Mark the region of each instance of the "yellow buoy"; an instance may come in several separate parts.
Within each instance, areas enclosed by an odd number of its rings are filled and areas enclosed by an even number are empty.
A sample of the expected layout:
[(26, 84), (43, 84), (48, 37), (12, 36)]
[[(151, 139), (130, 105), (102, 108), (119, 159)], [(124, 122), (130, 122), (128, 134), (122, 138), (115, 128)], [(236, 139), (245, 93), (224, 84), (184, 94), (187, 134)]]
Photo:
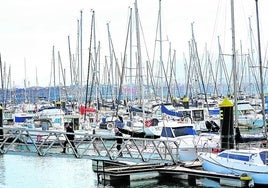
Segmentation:
[(252, 179), (252, 177), (247, 175), (248, 174), (243, 174), (240, 176), (240, 180), (243, 181), (251, 181)]

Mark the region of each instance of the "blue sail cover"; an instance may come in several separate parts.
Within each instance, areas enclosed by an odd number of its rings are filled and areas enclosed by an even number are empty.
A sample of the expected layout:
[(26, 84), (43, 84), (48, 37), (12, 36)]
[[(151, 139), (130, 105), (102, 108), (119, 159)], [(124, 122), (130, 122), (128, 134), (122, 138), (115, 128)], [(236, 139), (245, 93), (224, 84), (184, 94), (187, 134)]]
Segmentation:
[(180, 112), (175, 112), (168, 109), (162, 104), (161, 105), (161, 112), (166, 114), (169, 115), (179, 117), (183, 117), (183, 114)]

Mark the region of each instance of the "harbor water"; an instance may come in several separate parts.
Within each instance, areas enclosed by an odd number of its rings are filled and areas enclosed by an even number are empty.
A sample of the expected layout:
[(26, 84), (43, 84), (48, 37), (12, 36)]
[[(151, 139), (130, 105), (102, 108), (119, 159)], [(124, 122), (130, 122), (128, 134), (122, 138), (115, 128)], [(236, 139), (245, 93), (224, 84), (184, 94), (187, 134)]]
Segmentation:
[(96, 187), (96, 178), (93, 171), (91, 169), (91, 160), (84, 159), (80, 159), (61, 157), (40, 157), (35, 155), (25, 154), (14, 155), (12, 154), (5, 154), (0, 156), (0, 188), (24, 188), (29, 187), (48, 188), (52, 188), (59, 187), (57, 188), (86, 187)]
[[(96, 187), (99, 188), (103, 187), (114, 188), (113, 186), (100, 184), (98, 182), (97, 176), (92, 169), (92, 161), (89, 159), (79, 159), (62, 155), (56, 156), (48, 156), (42, 157), (31, 154), (10, 154), (0, 155), (0, 188), (30, 188), (34, 187), (43, 188), (92, 188)], [(216, 182), (206, 179), (201, 179), (197, 180), (196, 186), (189, 186), (186, 180), (180, 180), (177, 178), (166, 178), (151, 180), (146, 180), (131, 182), (130, 185), (121, 185), (115, 187), (143, 187), (141, 188), (150, 187), (158, 188), (181, 187), (222, 187)]]

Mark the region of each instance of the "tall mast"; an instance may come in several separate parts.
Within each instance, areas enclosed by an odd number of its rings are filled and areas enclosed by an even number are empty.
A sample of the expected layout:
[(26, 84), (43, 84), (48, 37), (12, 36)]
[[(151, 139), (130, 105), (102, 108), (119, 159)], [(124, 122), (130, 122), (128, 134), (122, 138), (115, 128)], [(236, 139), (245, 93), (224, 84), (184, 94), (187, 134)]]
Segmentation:
[(113, 58), (113, 54), (114, 56), (113, 52), (112, 47), (113, 49), (112, 45), (111, 34), (110, 35), (109, 23), (107, 23), (108, 38), (109, 42), (109, 46), (110, 60), (110, 74), (108, 75), (108, 79), (112, 87), (111, 92), (111, 96), (113, 100), (113, 102), (115, 102), (114, 93), (114, 86), (116, 82), (114, 76), (114, 75), (116, 71), (115, 67), (114, 69)]
[(80, 75), (81, 73), (80, 78), (81, 78), (80, 82), (81, 86), (80, 84), (81, 87), (80, 89), (81, 95), (81, 103), (82, 101), (82, 96), (83, 80), (83, 76), (82, 71), (83, 73), (82, 62), (82, 9), (80, 12), (80, 72), (81, 70)]
[(234, 11), (234, 0), (231, 0), (231, 19), (232, 37), (232, 58), (233, 70), (233, 74), (234, 92), (234, 102), (235, 112), (234, 123), (235, 127), (238, 127), (238, 122), (237, 105), (237, 72), (236, 59), (235, 39), (235, 28)]
[(260, 74), (261, 88), (260, 86), (261, 91), (260, 95), (262, 104), (262, 108), (263, 124), (264, 131), (266, 138), (267, 136), (267, 129), (266, 125), (265, 108), (264, 96), (264, 92), (263, 85), (264, 87), (263, 75), (263, 71), (262, 62), (261, 51), (260, 34), (259, 25), (259, 21), (258, 4), (258, 0), (255, 0), (256, 4), (256, 11), (257, 27), (258, 43), (258, 54), (259, 60)]
[(26, 73), (26, 60), (24, 57), (24, 100), (25, 104), (27, 100), (27, 86)]
[(76, 38), (77, 42), (76, 51), (76, 59), (77, 65), (76, 69), (77, 68), (75, 72), (76, 72), (75, 80), (75, 84), (78, 84), (80, 88), (80, 83), (79, 78), (80, 80), (79, 74), (80, 76), (79, 72), (80, 74), (80, 62), (79, 53), (80, 55), (79, 51), (79, 47), (80, 41), (79, 43), (80, 36), (80, 32), (79, 27), (80, 29), (80, 22), (78, 18), (77, 23), (77, 34)]
[[(255, 62), (254, 59), (253, 53), (254, 55), (253, 48), (253, 33), (251, 25), (251, 19), (249, 16), (249, 23), (250, 39), (250, 54), (249, 52), (250, 62), (248, 63), (252, 64), (252, 62)], [(250, 71), (250, 66), (248, 66), (248, 81), (251, 86), (252, 81), (251, 80), (251, 75), (255, 75)], [(250, 90), (250, 94), (254, 93), (253, 92), (253, 87), (249, 87), (251, 88)]]
[(138, 72), (138, 76), (139, 82), (138, 80), (139, 86), (140, 95), (139, 100), (140, 100), (139, 104), (143, 104), (144, 103), (140, 101), (143, 99), (143, 83), (142, 66), (141, 50), (140, 37), (139, 20), (139, 16), (137, 4), (137, 0), (135, 0), (135, 10), (136, 26), (136, 32), (137, 48), (137, 62)]
[[(88, 94), (89, 78), (90, 68), (92, 56), (91, 50), (92, 42), (93, 29), (95, 16), (95, 12), (93, 10), (92, 12), (92, 16), (91, 27), (90, 38), (89, 53), (88, 63), (87, 72), (86, 90), (85, 105), (85, 110), (87, 107), (88, 100), (87, 97), (88, 99)], [(93, 87), (94, 81), (94, 76), (92, 82), (91, 80), (91, 84)], [(91, 96), (90, 94), (89, 105), (90, 107), (91, 101)], [(86, 120), (86, 112), (84, 115), (84, 120)], [(90, 92), (92, 92), (92, 88), (91, 86)], [(94, 73), (92, 74), (94, 75)]]
[(53, 44), (52, 55), (52, 60), (53, 74), (53, 86), (54, 90), (53, 88), (54, 94), (54, 100), (56, 100), (56, 75), (55, 71), (56, 73), (55, 66), (55, 57), (54, 46)]
[(70, 73), (70, 85), (73, 85), (73, 77), (72, 70), (73, 72), (72, 68), (73, 70), (72, 65), (72, 57), (71, 53), (70, 40), (70, 36), (68, 36), (68, 44), (69, 58)]
[(133, 38), (132, 33), (132, 8), (130, 8), (130, 19), (129, 24), (130, 30), (129, 28), (130, 36), (130, 44), (129, 42), (130, 48), (130, 53), (129, 57), (130, 67), (130, 74), (129, 72), (130, 78), (130, 92), (131, 90), (130, 94), (130, 98), (131, 102), (133, 100), (133, 96), (132, 89), (133, 89), (132, 72), (133, 65), (132, 64), (132, 38), (133, 40), (132, 36)]
[[(161, 71), (160, 72), (160, 76), (161, 80), (162, 80), (164, 68), (163, 62), (162, 49), (162, 27), (161, 12), (161, 0), (159, 0), (159, 32), (160, 48), (160, 64), (162, 67)], [(161, 100), (163, 103), (163, 97), (164, 93), (163, 86), (164, 88), (163, 84), (163, 80), (161, 83)]]

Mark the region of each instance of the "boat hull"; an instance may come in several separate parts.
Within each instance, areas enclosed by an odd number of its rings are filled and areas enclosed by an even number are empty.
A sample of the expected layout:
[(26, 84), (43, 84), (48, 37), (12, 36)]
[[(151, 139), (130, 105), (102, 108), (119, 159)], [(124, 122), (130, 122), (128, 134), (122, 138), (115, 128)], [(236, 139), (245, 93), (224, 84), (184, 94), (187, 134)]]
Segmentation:
[(238, 163), (231, 159), (225, 158), (217, 157), (217, 154), (209, 154), (205, 155), (203, 154), (201, 155), (202, 161), (202, 166), (204, 170), (214, 172), (226, 174), (233, 174), (239, 176), (243, 174), (247, 174), (249, 176), (253, 178), (254, 183), (262, 185), (268, 185), (268, 166), (264, 165), (263, 166), (257, 165), (255, 165), (249, 162), (239, 163)]

